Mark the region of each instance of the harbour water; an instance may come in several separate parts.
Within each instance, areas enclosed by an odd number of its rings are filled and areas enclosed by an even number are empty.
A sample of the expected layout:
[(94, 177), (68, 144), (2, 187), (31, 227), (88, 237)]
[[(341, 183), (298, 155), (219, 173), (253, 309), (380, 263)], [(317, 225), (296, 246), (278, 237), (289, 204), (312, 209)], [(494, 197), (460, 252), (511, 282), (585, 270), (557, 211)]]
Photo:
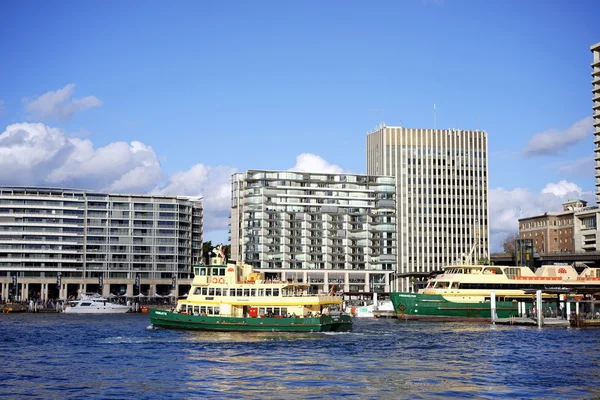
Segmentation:
[(32, 314), (2, 314), (0, 318), (0, 394), (2, 398), (86, 399), (233, 398), (319, 399), (340, 397), (367, 399), (431, 398), (590, 398), (600, 396), (600, 387), (597, 380), (600, 369), (600, 331), (589, 329), (494, 326), (488, 324), (403, 322), (393, 319), (356, 319), (353, 332), (332, 334), (230, 333), (193, 332), (153, 329), (146, 314), (102, 315)]

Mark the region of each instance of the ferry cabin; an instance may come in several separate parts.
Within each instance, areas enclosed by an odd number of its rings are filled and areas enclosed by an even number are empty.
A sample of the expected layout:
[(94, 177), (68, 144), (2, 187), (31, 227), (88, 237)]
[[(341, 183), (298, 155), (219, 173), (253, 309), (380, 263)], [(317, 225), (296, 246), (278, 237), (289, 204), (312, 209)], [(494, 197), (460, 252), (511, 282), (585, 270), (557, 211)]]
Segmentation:
[(309, 285), (304, 283), (274, 280), (265, 280), (263, 273), (253, 272), (250, 265), (222, 265), (194, 266), (194, 272), (195, 276), (187, 299), (178, 302), (177, 312), (194, 315), (218, 316), (248, 318), (257, 318), (314, 317), (328, 314), (339, 310), (342, 301), (340, 296), (326, 295), (314, 295), (309, 292)]
[(535, 273), (528, 267), (481, 265), (458, 265), (447, 267), (443, 273), (429, 280), (427, 286), (418, 292), (425, 294), (442, 294), (446, 296), (459, 296), (464, 298), (472, 296), (471, 301), (483, 301), (488, 299), (491, 290), (495, 291), (497, 296), (516, 299), (531, 296), (525, 294), (525, 290), (541, 290), (559, 287), (566, 287), (575, 291), (579, 289), (600, 288), (600, 268), (586, 268), (580, 275), (572, 265), (549, 265), (540, 267)]

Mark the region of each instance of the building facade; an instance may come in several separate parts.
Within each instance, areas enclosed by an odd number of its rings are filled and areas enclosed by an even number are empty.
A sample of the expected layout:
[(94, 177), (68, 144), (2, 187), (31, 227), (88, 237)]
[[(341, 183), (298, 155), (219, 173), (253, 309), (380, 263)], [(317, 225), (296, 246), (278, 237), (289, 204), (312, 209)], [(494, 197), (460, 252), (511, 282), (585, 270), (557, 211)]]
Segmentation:
[(395, 187), (393, 178), (375, 176), (279, 171), (250, 170), (244, 173), (234, 174), (232, 178), (231, 253), (234, 260), (249, 263), (266, 274), (310, 283), (314, 291), (328, 291), (334, 286), (346, 292), (389, 292), (392, 275), (395, 271), (396, 251)]
[(559, 212), (547, 212), (541, 215), (524, 218), (519, 219), (519, 237), (522, 239), (531, 239), (534, 252), (538, 254), (549, 254), (572, 253), (582, 248), (576, 244), (575, 236), (575, 216), (576, 212), (586, 209), (587, 202), (583, 200), (570, 200), (563, 204), (563, 211)]
[(168, 293), (174, 287), (190, 278), (192, 264), (200, 262), (202, 247), (202, 205), (199, 199), (164, 196), (111, 194), (59, 188), (21, 187), (0, 187), (0, 287), (2, 299), (7, 300), (11, 294), (20, 298), (57, 299), (77, 295), (77, 291), (133, 295), (134, 291), (149, 296)]
[(367, 135), (367, 174), (393, 176), (396, 188), (398, 254), (397, 271), (400, 278), (396, 283), (395, 290), (412, 290), (411, 277), (438, 270), (470, 254), (473, 262), (489, 256), (488, 201), (488, 182), (487, 133), (482, 131), (414, 129), (381, 125)]
[(590, 50), (593, 52), (593, 59), (591, 64), (592, 70), (592, 86), (593, 114), (595, 131), (594, 132), (595, 159), (596, 197), (596, 202), (600, 205), (600, 42), (591, 46)]

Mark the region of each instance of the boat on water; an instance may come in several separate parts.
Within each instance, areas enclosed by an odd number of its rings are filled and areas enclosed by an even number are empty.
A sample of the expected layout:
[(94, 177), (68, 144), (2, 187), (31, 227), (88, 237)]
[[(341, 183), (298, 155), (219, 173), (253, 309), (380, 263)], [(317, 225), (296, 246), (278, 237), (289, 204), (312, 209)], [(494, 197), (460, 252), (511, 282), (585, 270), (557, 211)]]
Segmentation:
[(389, 300), (378, 300), (377, 293), (374, 293), (372, 301), (370, 304), (366, 304), (352, 305), (350, 309), (353, 317), (360, 318), (374, 318), (386, 317), (394, 314), (394, 310), (393, 303)]
[(96, 293), (91, 294), (81, 294), (79, 299), (68, 301), (63, 313), (81, 314), (109, 314), (126, 313), (132, 310), (130, 306), (115, 303)]
[(172, 310), (166, 310), (150, 308), (150, 320), (153, 326), (178, 329), (220, 331), (268, 331), (301, 332), (351, 331), (352, 327), (352, 317), (342, 311), (342, 297), (334, 293), (316, 294), (310, 293), (310, 286), (306, 283), (294, 281), (266, 280), (263, 272), (254, 272), (252, 265), (226, 263), (225, 257), (216, 257), (211, 260), (211, 265), (194, 266), (194, 278), (187, 298), (178, 300), (176, 308)]
[(574, 295), (578, 293), (600, 291), (600, 268), (586, 267), (580, 274), (572, 265), (545, 265), (534, 271), (527, 266), (474, 265), (467, 262), (445, 267), (443, 273), (428, 280), (427, 286), (415, 293), (409, 292), (391, 292), (390, 298), (398, 318), (406, 320), (461, 321), (488, 321), (492, 320), (491, 309), (491, 293), (496, 295), (496, 318), (507, 318), (519, 316), (518, 302), (532, 301), (532, 293), (540, 289), (544, 300), (556, 299), (558, 292)]

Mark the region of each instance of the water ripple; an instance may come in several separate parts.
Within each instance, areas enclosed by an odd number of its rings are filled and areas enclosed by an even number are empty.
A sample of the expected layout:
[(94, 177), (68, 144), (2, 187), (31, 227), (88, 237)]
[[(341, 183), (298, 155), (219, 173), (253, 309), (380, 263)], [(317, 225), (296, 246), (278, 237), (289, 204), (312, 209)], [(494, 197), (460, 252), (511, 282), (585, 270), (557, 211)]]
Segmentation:
[(351, 333), (221, 333), (177, 331), (151, 328), (147, 315), (79, 316), (59, 314), (1, 314), (0, 321), (0, 352), (2, 359), (0, 370), (0, 394), (1, 398), (88, 399), (104, 398), (171, 399), (209, 398), (246, 399), (312, 399), (335, 398), (377, 399), (484, 398), (590, 398), (600, 396), (600, 391), (595, 384), (600, 365), (600, 337), (596, 330), (491, 326), (487, 324), (450, 324), (358, 319)]

